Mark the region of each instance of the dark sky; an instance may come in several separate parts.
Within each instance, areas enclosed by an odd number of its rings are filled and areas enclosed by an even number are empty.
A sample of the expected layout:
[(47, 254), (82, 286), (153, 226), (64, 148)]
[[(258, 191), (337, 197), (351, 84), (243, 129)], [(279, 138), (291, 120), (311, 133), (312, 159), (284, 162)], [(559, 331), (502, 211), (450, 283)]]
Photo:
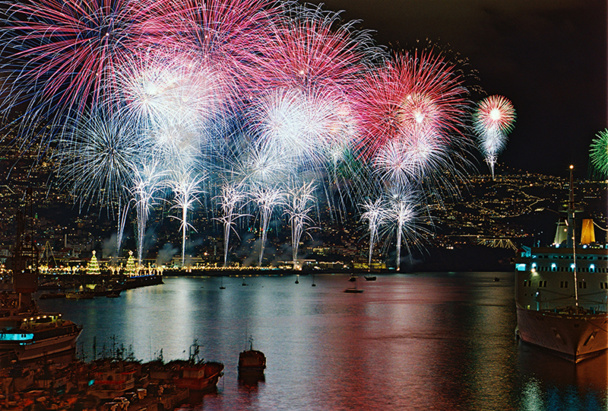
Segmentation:
[(336, 11), (345, 10), (342, 15), (345, 20), (363, 20), (358, 27), (374, 30), (377, 42), (393, 49), (413, 50), (417, 40), (423, 41), (427, 39), (443, 48), (450, 48), (468, 59), (469, 65), (478, 72), (479, 85), (488, 95), (499, 94), (509, 98), (513, 103), (517, 113), (517, 121), (506, 148), (499, 157), (499, 162), (510, 168), (565, 176), (569, 165), (574, 163), (578, 178), (586, 176), (589, 166), (589, 146), (596, 134), (606, 128), (606, 60), (606, 0), (326, 0), (324, 8)]

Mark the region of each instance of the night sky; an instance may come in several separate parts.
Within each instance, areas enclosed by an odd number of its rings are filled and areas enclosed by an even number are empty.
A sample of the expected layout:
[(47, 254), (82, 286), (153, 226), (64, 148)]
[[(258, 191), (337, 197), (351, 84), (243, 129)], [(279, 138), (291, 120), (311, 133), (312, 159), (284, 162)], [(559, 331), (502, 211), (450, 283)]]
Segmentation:
[[(478, 84), (488, 95), (499, 94), (511, 99), (517, 112), (517, 121), (506, 148), (497, 160), (508, 168), (565, 176), (569, 165), (574, 163), (578, 178), (587, 176), (589, 165), (589, 147), (597, 132), (606, 129), (606, 73), (606, 0), (600, 0), (356, 0), (328, 0), (323, 2), (327, 10), (342, 11), (343, 20), (362, 20), (358, 27), (374, 31), (377, 42), (394, 50), (411, 50), (428, 40), (440, 49), (451, 49), (467, 59), (469, 67), (477, 71)], [(497, 172), (505, 167), (500, 163)]]

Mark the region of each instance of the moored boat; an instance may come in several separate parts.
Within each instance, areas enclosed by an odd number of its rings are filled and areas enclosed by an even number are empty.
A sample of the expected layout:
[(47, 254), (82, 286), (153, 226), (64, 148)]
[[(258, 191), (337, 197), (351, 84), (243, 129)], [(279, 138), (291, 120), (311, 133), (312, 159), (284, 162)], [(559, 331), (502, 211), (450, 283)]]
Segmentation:
[(252, 344), (254, 339), (250, 338), (249, 341), (249, 349), (240, 352), (239, 357), (238, 368), (239, 376), (259, 375), (263, 374), (266, 367), (266, 357), (262, 352), (258, 350), (254, 350)]
[(184, 388), (201, 393), (211, 392), (216, 389), (218, 381), (223, 375), (224, 365), (219, 362), (205, 361), (199, 358), (199, 346), (195, 340), (190, 349), (190, 353), (188, 361), (180, 360), (171, 361), (168, 365), (173, 373), (173, 384), (179, 388)]
[(515, 261), (515, 295), (517, 318), (516, 334), (521, 340), (550, 350), (558, 355), (576, 363), (604, 352), (608, 347), (607, 316), (608, 284), (608, 244), (595, 242), (594, 223), (589, 219), (583, 219), (579, 237), (576, 237), (573, 194), (573, 182), (571, 173), (570, 180), (570, 197), (567, 214), (567, 221), (559, 223), (553, 245), (543, 247), (523, 247)]
[(81, 327), (68, 320), (63, 319), (61, 314), (30, 311), (21, 312), (13, 311), (5, 312), (0, 321), (0, 352), (13, 352), (19, 361), (30, 361), (49, 356), (60, 354), (75, 349), (76, 341), (81, 332)]

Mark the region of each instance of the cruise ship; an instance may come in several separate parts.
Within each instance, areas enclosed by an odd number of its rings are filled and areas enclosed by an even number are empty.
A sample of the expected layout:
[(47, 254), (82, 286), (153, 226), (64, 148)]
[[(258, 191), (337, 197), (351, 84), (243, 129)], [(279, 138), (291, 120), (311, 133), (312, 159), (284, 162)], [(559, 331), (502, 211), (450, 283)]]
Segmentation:
[(583, 219), (580, 225), (575, 219), (573, 195), (572, 171), (570, 177), (570, 195), (566, 219), (558, 223), (554, 244), (543, 247), (523, 247), (515, 260), (515, 296), (517, 316), (517, 325), (516, 334), (522, 341), (546, 348), (558, 355), (576, 363), (604, 352), (608, 347), (608, 319), (607, 310), (608, 288), (608, 243), (595, 241), (595, 223), (590, 219)]
[(30, 310), (21, 313), (16, 310), (11, 310), (0, 313), (0, 338), (0, 352), (7, 353), (19, 361), (32, 361), (74, 351), (77, 339), (81, 332), (81, 327), (68, 320), (62, 318), (60, 313), (37, 312)]

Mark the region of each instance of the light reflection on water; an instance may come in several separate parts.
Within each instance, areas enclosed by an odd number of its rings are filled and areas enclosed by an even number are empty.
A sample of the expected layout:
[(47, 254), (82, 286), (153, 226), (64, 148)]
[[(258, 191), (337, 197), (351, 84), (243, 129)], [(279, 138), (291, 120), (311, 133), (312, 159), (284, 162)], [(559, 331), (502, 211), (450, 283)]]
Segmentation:
[[(574, 366), (537, 348), (516, 343), (514, 339), (515, 317), (512, 273), (438, 273), (379, 276), (376, 282), (359, 281), (358, 285), (366, 291), (361, 294), (347, 294), (342, 291), (352, 285), (344, 275), (315, 275), (315, 288), (310, 277), (300, 275), (300, 284), (295, 285), (295, 276), (246, 278), (247, 286), (238, 278), (224, 278), (225, 290), (219, 290), (219, 278), (167, 278), (164, 285), (126, 291), (117, 299), (97, 298), (93, 300), (42, 300), (43, 308), (63, 311), (66, 317), (84, 325), (79, 347), (91, 360), (93, 339), (96, 335), (98, 352), (104, 343), (108, 349), (112, 336), (127, 347), (131, 346), (136, 357), (145, 361), (155, 358), (162, 347), (164, 359), (186, 358), (190, 344), (196, 338), (206, 359), (221, 361), (227, 366), (217, 394), (206, 395), (200, 409), (275, 409), (304, 410), (395, 409), (540, 410), (567, 409), (606, 410), (608, 404), (606, 384), (606, 355)], [(250, 334), (254, 339), (254, 347), (266, 353), (268, 367), (263, 381), (249, 387), (238, 383), (236, 364)]]

